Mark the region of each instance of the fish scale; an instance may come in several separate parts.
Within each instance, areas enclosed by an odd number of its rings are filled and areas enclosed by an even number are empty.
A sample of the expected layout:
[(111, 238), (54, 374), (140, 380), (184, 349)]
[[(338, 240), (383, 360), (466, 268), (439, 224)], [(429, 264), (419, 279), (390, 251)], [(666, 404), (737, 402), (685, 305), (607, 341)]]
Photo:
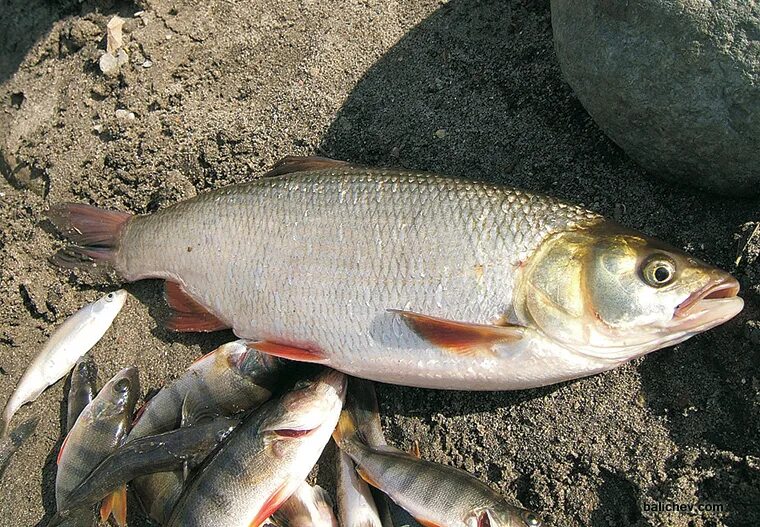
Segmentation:
[(487, 323), (503, 315), (510, 308), (515, 270), (548, 234), (598, 219), (596, 214), (549, 198), (487, 184), (420, 173), (364, 169), (331, 169), (263, 179), (203, 194), (147, 216), (133, 218), (125, 226), (114, 262), (117, 271), (128, 280), (158, 276), (181, 283), (189, 294), (225, 322), (242, 338), (305, 343), (330, 352), (325, 363), (342, 371), (389, 382), (436, 387), (456, 387), (472, 384), (473, 378), (495, 383), (489, 368), (460, 369), (452, 382), (451, 368), (456, 358), (420, 339), (402, 321), (385, 313), (386, 309), (404, 309), (455, 320)]

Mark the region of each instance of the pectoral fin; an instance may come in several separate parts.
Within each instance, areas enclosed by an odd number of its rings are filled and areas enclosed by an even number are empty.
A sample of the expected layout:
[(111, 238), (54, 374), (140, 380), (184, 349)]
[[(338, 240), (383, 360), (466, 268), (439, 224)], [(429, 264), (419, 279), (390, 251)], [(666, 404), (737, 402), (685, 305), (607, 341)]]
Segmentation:
[(294, 489), (293, 490), (287, 482), (282, 484), (268, 500), (264, 504), (261, 510), (259, 511), (250, 524), (250, 527), (261, 527), (270, 516), (272, 514), (277, 511), (280, 507), (291, 495)]
[(388, 311), (396, 314), (403, 318), (407, 325), (419, 336), (437, 346), (456, 354), (469, 357), (480, 356), (492, 356), (494, 353), (492, 348), (496, 343), (513, 342), (522, 339), (526, 328), (515, 325), (498, 325), (478, 324), (454, 321), (424, 315), (408, 311), (389, 309)]
[(248, 348), (273, 356), (303, 362), (313, 362), (317, 363), (325, 360), (326, 358), (322, 352), (318, 350), (298, 347), (266, 341), (255, 341), (247, 344)]

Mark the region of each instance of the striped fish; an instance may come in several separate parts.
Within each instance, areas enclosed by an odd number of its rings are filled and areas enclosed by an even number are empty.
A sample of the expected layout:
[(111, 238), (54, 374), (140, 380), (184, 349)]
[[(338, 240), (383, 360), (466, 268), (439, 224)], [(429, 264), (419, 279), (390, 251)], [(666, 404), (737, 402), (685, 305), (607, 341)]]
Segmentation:
[[(55, 489), (57, 510), (63, 511), (68, 509), (67, 501), (70, 494), (92, 471), (98, 464), (122, 444), (128, 433), (133, 411), (139, 394), (139, 381), (136, 367), (130, 367), (122, 370), (111, 379), (87, 407), (81, 413), (62, 444), (57, 460), (58, 466)], [(118, 523), (123, 526), (126, 521), (126, 487), (122, 488), (105, 501), (100, 515), (105, 519), (113, 512)]]
[[(228, 416), (257, 407), (269, 399), (279, 377), (280, 361), (247, 348), (242, 341), (234, 341), (223, 345), (194, 362), (185, 373), (161, 390), (145, 404), (128, 437), (127, 441), (176, 429), (181, 425), (182, 409), (189, 394), (195, 400), (207, 405), (211, 412)], [(136, 478), (133, 486), (147, 514), (162, 525), (167, 521), (180, 495), (184, 479), (181, 472), (162, 472)]]

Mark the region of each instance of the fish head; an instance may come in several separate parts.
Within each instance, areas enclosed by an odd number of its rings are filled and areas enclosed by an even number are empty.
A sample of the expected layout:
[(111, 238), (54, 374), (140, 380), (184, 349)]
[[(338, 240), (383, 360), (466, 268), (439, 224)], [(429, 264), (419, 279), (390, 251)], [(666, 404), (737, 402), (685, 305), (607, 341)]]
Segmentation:
[(545, 524), (537, 514), (529, 510), (514, 507), (505, 503), (502, 507), (498, 506), (474, 511), (467, 516), (464, 523), (469, 527), (545, 527)]
[(738, 297), (739, 283), (730, 275), (662, 242), (609, 222), (604, 222), (591, 227), (558, 234), (549, 238), (527, 262), (519, 290), (522, 313), (545, 334), (568, 347), (599, 357), (627, 360), (660, 348), (677, 344), (696, 334), (726, 322), (740, 312), (744, 301)]
[(92, 311), (94, 315), (103, 314), (111, 314), (114, 316), (121, 310), (126, 300), (128, 295), (127, 291), (123, 289), (118, 289), (120, 290), (110, 292), (105, 295), (92, 304)]
[(137, 368), (133, 366), (122, 370), (106, 383), (91, 404), (93, 408), (92, 414), (94, 419), (102, 420), (107, 419), (116, 419), (126, 424), (130, 422), (140, 392)]
[(241, 377), (245, 378), (257, 385), (272, 391), (278, 379), (276, 373), (281, 364), (279, 359), (270, 355), (262, 353), (254, 349), (247, 346), (248, 341), (242, 340), (238, 340), (223, 345), (219, 348), (222, 352), (228, 366), (238, 373)]
[(268, 418), (262, 425), (261, 430), (275, 432), (278, 436), (295, 438), (302, 437), (319, 428), (333, 415), (337, 416), (343, 405), (346, 388), (346, 378), (344, 374), (331, 369), (327, 369), (313, 379), (299, 381), (294, 388), (282, 397), (279, 404), (281, 410)]

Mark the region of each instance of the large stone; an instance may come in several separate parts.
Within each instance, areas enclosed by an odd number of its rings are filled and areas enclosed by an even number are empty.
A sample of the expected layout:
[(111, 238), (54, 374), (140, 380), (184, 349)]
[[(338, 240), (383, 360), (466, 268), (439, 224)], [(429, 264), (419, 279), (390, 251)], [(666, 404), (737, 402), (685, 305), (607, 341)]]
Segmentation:
[(705, 0), (551, 0), (551, 9), (556, 51), (565, 78), (596, 123), (635, 160), (654, 174), (724, 194), (743, 195), (760, 193), (760, 2), (745, 0), (723, 0), (716, 2)]

